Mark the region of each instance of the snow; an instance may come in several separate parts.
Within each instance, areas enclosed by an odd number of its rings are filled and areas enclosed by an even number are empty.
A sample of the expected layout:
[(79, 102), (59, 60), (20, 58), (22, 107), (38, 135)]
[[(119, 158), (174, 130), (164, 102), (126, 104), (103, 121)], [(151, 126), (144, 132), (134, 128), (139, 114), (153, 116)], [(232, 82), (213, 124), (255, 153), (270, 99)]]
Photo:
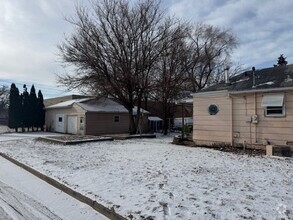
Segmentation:
[(0, 158), (0, 219), (10, 219), (14, 220), (29, 219), (41, 219), (45, 220), (58, 219), (78, 220), (79, 219), (92, 219), (103, 220), (108, 219), (101, 215), (88, 206), (74, 199), (66, 194), (34, 176), (1, 157)]
[(130, 140), (107, 142), (86, 143), (80, 145), (66, 146), (36, 141), (34, 138), (27, 138), (22, 140), (8, 141), (0, 145), (0, 151), (67, 185), (72, 188), (125, 216), (133, 216), (135, 220), (151, 216), (155, 219), (249, 219), (293, 219), (293, 162), (292, 158), (251, 157), (247, 155), (238, 155), (209, 149), (184, 147), (170, 144), (171, 137), (166, 138)]
[(149, 116), (148, 119), (150, 121), (162, 121), (162, 119), (158, 117), (154, 116)]
[(78, 103), (83, 102), (91, 99), (89, 98), (86, 98), (82, 99), (75, 99), (62, 102), (46, 107), (46, 109), (50, 109), (61, 108), (71, 107), (74, 103)]
[(100, 98), (99, 100), (93, 99), (87, 102), (79, 103), (77, 103), (78, 105), (87, 111), (94, 112), (123, 112), (127, 113), (128, 112), (126, 108), (118, 103), (110, 99), (106, 98)]
[(268, 82), (256, 85), (257, 86), (271, 85), (275, 84), (275, 82), (274, 81), (270, 81)]

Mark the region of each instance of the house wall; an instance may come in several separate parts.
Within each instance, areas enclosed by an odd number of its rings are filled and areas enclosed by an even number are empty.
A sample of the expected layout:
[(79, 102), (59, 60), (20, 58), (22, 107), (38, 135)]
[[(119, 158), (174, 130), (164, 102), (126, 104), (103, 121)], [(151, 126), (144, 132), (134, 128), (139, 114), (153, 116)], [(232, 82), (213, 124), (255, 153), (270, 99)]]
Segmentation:
[(73, 116), (77, 116), (77, 134), (84, 134), (84, 130), (81, 130), (80, 127), (80, 119), (81, 117), (85, 117), (85, 112), (83, 109), (76, 105), (73, 105), (73, 107), (69, 108), (50, 109), (46, 109), (46, 130), (49, 131), (55, 132), (56, 130), (56, 126), (55, 128), (56, 122), (56, 116), (57, 114), (62, 115), (64, 115), (64, 119), (65, 133), (67, 133), (67, 116), (69, 115)]
[[(235, 145), (240, 145), (247, 144), (258, 145), (262, 148), (269, 143), (273, 145), (285, 145), (289, 142), (293, 142), (293, 92), (284, 92), (285, 111), (286, 115), (283, 117), (269, 117), (265, 116), (265, 109), (261, 106), (263, 95), (266, 93), (254, 93), (231, 95), (222, 92), (217, 94), (209, 95), (204, 94), (200, 97), (194, 97), (194, 117), (193, 138), (195, 143), (199, 145), (209, 145), (223, 143)], [(209, 115), (208, 110), (208, 106), (211, 104), (216, 104), (219, 108), (219, 112), (215, 115)], [(257, 115), (257, 123), (250, 123), (248, 119), (254, 115)]]
[[(234, 144), (243, 144), (245, 140), (245, 142), (249, 144), (261, 144), (265, 145), (269, 142), (270, 144), (277, 145), (286, 145), (288, 141), (293, 142), (293, 92), (285, 92), (284, 95), (285, 111), (286, 115), (283, 117), (265, 117), (265, 109), (261, 106), (263, 95), (264, 93), (237, 95), (232, 95), (233, 103), (233, 140)], [(258, 123), (254, 124), (245, 122), (245, 118), (255, 115), (253, 114), (258, 114)]]
[[(112, 134), (119, 133), (128, 133), (129, 129), (129, 118), (128, 113), (101, 113), (87, 112), (86, 115), (86, 134), (89, 135)], [(120, 116), (120, 118), (119, 122), (114, 122), (114, 117), (115, 115)]]
[[(231, 144), (232, 138), (232, 112), (231, 99), (227, 92), (222, 92), (209, 95), (197, 96), (194, 97), (193, 114), (193, 139), (196, 145), (205, 145), (220, 144), (224, 143), (227, 144)], [(208, 111), (209, 104), (215, 104), (219, 107), (219, 112), (215, 115), (210, 115)]]

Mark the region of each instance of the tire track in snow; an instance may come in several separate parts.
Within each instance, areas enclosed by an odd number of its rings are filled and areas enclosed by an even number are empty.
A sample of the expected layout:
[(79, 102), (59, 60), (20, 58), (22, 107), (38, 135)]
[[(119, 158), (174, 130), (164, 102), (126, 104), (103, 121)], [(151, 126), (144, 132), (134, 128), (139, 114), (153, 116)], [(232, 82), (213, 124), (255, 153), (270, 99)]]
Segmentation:
[(6, 219), (13, 219), (26, 220), (35, 219), (52, 220), (50, 219), (57, 220), (61, 220), (61, 218), (55, 214), (46, 207), (34, 199), (23, 193), (15, 189), (0, 181), (0, 216), (2, 216)]

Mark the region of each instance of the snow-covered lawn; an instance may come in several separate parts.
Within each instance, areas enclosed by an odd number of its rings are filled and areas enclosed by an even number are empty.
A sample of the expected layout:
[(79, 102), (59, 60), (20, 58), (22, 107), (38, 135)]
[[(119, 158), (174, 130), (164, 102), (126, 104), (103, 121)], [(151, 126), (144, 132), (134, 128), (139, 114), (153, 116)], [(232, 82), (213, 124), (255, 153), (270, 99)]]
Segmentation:
[(122, 141), (87, 143), (79, 145), (66, 146), (36, 141), (34, 138), (11, 141), (0, 143), (0, 151), (64, 183), (80, 192), (110, 208), (114, 208), (116, 212), (130, 219), (142, 219), (147, 217), (157, 219), (282, 219), (293, 219), (293, 158), (250, 157), (245, 155), (238, 155), (217, 151), (210, 149), (184, 147), (170, 144), (172, 138), (138, 139)]

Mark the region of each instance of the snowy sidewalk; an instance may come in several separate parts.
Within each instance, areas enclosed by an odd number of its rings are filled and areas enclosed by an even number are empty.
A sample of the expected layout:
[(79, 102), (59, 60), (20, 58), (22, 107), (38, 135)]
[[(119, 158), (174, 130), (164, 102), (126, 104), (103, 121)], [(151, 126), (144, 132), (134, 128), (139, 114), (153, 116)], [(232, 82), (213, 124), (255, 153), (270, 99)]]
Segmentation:
[(62, 219), (75, 220), (73, 219), (103, 220), (107, 218), (93, 210), (92, 208), (74, 199), (68, 195), (50, 185), (1, 157), (0, 158), (0, 216), (4, 217), (4, 219)]

